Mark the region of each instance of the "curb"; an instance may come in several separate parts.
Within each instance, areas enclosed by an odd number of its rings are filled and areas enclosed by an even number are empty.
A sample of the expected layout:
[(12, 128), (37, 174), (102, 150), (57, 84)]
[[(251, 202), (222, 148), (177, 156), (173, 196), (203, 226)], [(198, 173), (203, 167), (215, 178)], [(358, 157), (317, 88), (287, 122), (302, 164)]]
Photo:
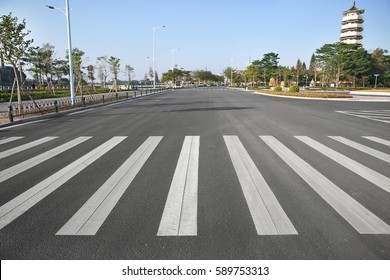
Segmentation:
[[(255, 94), (266, 96), (282, 98), (300, 99), (305, 100), (333, 101), (354, 102), (390, 102), (390, 96), (389, 94), (385, 95), (371, 95), (355, 94), (351, 94), (353, 98), (326, 98), (306, 97), (292, 96), (268, 94), (260, 92), (254, 90), (240, 89), (236, 88), (232, 88), (232, 89), (244, 91)], [(358, 96), (375, 98), (384, 98), (388, 97), (388, 99), (359, 99), (355, 98)]]

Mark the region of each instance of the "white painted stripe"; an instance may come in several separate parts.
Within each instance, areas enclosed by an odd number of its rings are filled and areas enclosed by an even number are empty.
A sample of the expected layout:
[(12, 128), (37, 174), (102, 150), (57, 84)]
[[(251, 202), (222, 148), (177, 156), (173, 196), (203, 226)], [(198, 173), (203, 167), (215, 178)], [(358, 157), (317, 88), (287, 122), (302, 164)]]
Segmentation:
[(0, 182), (5, 181), (12, 177), (17, 175), (55, 156), (81, 143), (91, 138), (92, 137), (79, 137), (64, 144), (46, 152), (42, 154), (20, 163), (4, 170), (0, 172)]
[(388, 120), (390, 119), (390, 115), (370, 115), (371, 118), (384, 120)]
[(342, 190), (301, 158), (294, 153), (272, 136), (260, 136), (260, 138), (283, 160), (311, 187), (352, 226), (361, 234), (390, 234), (390, 226), (388, 225)]
[(240, 183), (243, 192), (245, 197), (258, 235), (289, 235), (298, 234), (296, 230), (275, 196), (253, 161), (245, 149), (237, 136), (223, 136), (231, 159)]
[(199, 151), (200, 136), (186, 136), (184, 140), (170, 188), (162, 217), (160, 223), (157, 235), (160, 236), (197, 236), (197, 207), (198, 185)]
[(79, 210), (57, 233), (57, 235), (95, 235), (110, 213), (133, 180), (152, 153), (163, 137), (157, 136), (149, 137), (121, 166), (95, 193)]
[(21, 215), (72, 178), (106, 153), (126, 138), (125, 136), (118, 136), (111, 139), (62, 169), (28, 190), (18, 196), (7, 203), (0, 207), (0, 229), (3, 228)]
[(357, 112), (345, 111), (336, 111), (336, 112), (352, 116), (359, 117), (371, 120), (387, 123), (390, 123), (390, 121), (376, 119), (376, 118), (370, 115), (360, 115), (355, 113)]
[(4, 130), (8, 130), (13, 128), (22, 126), (36, 123), (47, 121), (47, 119), (42, 119), (44, 120), (40, 120), (28, 122), (20, 124), (9, 126), (4, 127), (0, 128), (0, 131)]
[(342, 165), (353, 172), (386, 191), (390, 193), (390, 178), (387, 177), (359, 163), (347, 157), (336, 151), (331, 149), (320, 143), (306, 136), (295, 136), (295, 137), (309, 146)]
[(52, 140), (58, 138), (56, 137), (46, 137), (39, 139), (29, 143), (10, 149), (6, 151), (0, 152), (0, 159), (4, 158), (17, 153), (28, 149), (34, 147)]
[(10, 137), (8, 138), (7, 138), (0, 140), (0, 145), (14, 141), (24, 138), (25, 137)]
[(388, 146), (390, 146), (390, 141), (382, 139), (377, 137), (371, 136), (362, 136), (362, 137), (375, 142)]
[(386, 113), (390, 113), (390, 110), (374, 110), (376, 111), (370, 110), (360, 110), (357, 112), (373, 112)]
[(89, 108), (91, 109), (87, 109), (71, 113), (68, 114), (68, 116), (70, 116), (84, 113), (95, 110), (97, 108)]
[(340, 136), (329, 136), (330, 138), (340, 142), (346, 145), (377, 158), (387, 162), (390, 163), (390, 155), (366, 146), (356, 142), (350, 140)]
[(357, 111), (359, 112), (353, 112), (354, 114), (359, 115), (377, 116), (390, 116), (389, 113), (390, 112), (383, 112), (371, 111), (367, 112), (361, 111)]

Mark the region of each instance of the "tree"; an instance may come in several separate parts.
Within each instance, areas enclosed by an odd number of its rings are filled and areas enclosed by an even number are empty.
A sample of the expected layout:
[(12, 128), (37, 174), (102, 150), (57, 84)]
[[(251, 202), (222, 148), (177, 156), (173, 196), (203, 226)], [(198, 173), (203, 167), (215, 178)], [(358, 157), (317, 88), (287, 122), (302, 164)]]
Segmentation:
[(231, 87), (233, 84), (234, 79), (235, 81), (234, 77), (236, 74), (236, 70), (231, 67), (227, 67), (223, 72), (224, 76), (230, 81), (229, 83)]
[(50, 90), (53, 94), (55, 94), (54, 87), (52, 82), (53, 78), (53, 74), (54, 70), (53, 66), (54, 58), (53, 59), (54, 53), (54, 46), (48, 43), (42, 45), (42, 47), (38, 49), (38, 55), (42, 66), (43, 72), (46, 78), (47, 85)]
[(145, 73), (144, 78), (144, 85), (147, 85), (148, 82), (150, 82), (150, 79), (148, 79), (148, 73)]
[(149, 67), (149, 69), (148, 74), (151, 80), (155, 79), (154, 78), (154, 72), (152, 67)]
[(255, 82), (257, 83), (259, 75), (260, 75), (259, 62), (260, 61), (256, 60), (246, 67), (245, 71), (245, 75), (251, 80), (252, 88)]
[(278, 54), (271, 52), (269, 53), (264, 54), (262, 59), (259, 63), (259, 67), (264, 79), (264, 83), (265, 87), (266, 85), (267, 78), (269, 78), (273, 75), (274, 75), (278, 67), (278, 61), (279, 59)]
[(95, 81), (94, 72), (94, 66), (92, 65), (88, 65), (87, 67), (88, 75), (88, 79), (90, 82), (90, 87), (94, 90), (95, 90), (94, 85), (94, 79)]
[(355, 51), (352, 51), (348, 56), (348, 58), (346, 62), (346, 71), (345, 69), (346, 74), (352, 77), (353, 87), (357, 86), (356, 85), (356, 79), (358, 78), (362, 78), (370, 72), (371, 68), (371, 57), (369, 53), (363, 48), (360, 48)]
[(372, 65), (372, 71), (370, 74), (371, 77), (374, 81), (374, 74), (379, 74), (379, 78), (382, 79), (384, 84), (389, 83), (390, 77), (390, 55), (388, 55), (388, 51), (380, 48), (378, 48), (373, 51), (371, 55)]
[(29, 51), (26, 58), (26, 61), (32, 65), (32, 68), (27, 69), (27, 71), (32, 72), (34, 80), (39, 84), (43, 84), (43, 64), (40, 57), (39, 51), (40, 47), (31, 47)]
[(192, 75), (194, 80), (196, 80), (200, 82), (210, 83), (211, 82), (217, 82), (221, 81), (221, 76), (215, 75), (210, 71), (201, 70), (197, 70), (195, 71), (194, 71), (190, 74)]
[(112, 56), (110, 56), (108, 60), (109, 66), (109, 68), (111, 72), (113, 80), (113, 90), (114, 88), (117, 93), (118, 89), (118, 76), (120, 69), (120, 59)]
[(131, 77), (134, 70), (134, 68), (129, 65), (125, 65), (125, 70), (128, 78), (128, 82), (127, 89), (131, 88), (130, 87), (131, 81)]
[(188, 76), (190, 72), (182, 70), (183, 69), (174, 68), (173, 70), (169, 70), (169, 71), (162, 74), (162, 78), (161, 82), (165, 83), (170, 82), (175, 86), (176, 86), (177, 82), (182, 80), (183, 77), (187, 77)]
[(108, 60), (107, 56), (101, 56), (97, 58), (98, 70), (98, 76), (102, 86), (104, 89), (106, 86), (106, 81), (108, 76), (107, 71), (108, 64)]
[(11, 64), (14, 72), (17, 89), (18, 105), (19, 113), (21, 110), (21, 82), (20, 77), (18, 74), (17, 63), (21, 61), (25, 55), (27, 55), (28, 51), (33, 40), (27, 40), (26, 37), (31, 32), (25, 30), (26, 26), (25, 18), (22, 23), (18, 23), (18, 18), (12, 16), (12, 12), (7, 15), (2, 15), (0, 23), (0, 52), (2, 53), (4, 61)]
[(60, 85), (60, 82), (63, 75), (68, 75), (69, 73), (69, 71), (68, 62), (64, 60), (60, 59), (55, 59), (52, 66), (53, 68), (53, 73), (57, 78), (57, 84)]
[(352, 51), (356, 51), (359, 46), (356, 44), (350, 44), (342, 43), (338, 42), (333, 44), (326, 44), (319, 49), (316, 50), (316, 57), (320, 63), (320, 67), (323, 69), (324, 73), (331, 77), (335, 77), (336, 86), (338, 86), (340, 82), (340, 78), (344, 73), (348, 56)]
[(314, 74), (314, 86), (316, 86), (317, 78), (318, 66), (318, 62), (316, 57), (314, 53), (313, 52), (310, 62), (309, 70), (313, 72)]
[[(74, 70), (75, 82), (77, 84), (76, 91), (76, 93), (79, 89), (82, 96), (83, 93), (83, 83), (82, 60), (83, 55), (84, 57), (85, 52), (77, 48), (73, 48), (72, 53), (73, 66)], [(67, 61), (69, 57), (69, 53), (67, 49), (66, 55)]]
[(305, 68), (303, 63), (302, 63), (300, 59), (298, 59), (296, 65), (295, 70), (296, 82), (299, 87), (300, 76), (303, 74), (304, 71), (304, 67)]
[(284, 66), (279, 66), (278, 68), (278, 72), (281, 76), (282, 81), (284, 81), (284, 86), (287, 86), (286, 82), (287, 83), (289, 84), (287, 85), (291, 85), (291, 80), (289, 79), (293, 77), (293, 72), (291, 68)]

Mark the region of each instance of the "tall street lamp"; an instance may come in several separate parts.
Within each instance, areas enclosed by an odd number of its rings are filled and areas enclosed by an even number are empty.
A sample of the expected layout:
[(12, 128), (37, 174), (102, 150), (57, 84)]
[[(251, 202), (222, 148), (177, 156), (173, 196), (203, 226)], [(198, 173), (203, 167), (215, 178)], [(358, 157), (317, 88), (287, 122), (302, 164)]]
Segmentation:
[(153, 87), (155, 90), (156, 86), (156, 78), (155, 61), (155, 31), (158, 29), (165, 28), (165, 24), (164, 26), (157, 27), (153, 27), (152, 29), (153, 33)]
[(375, 78), (375, 88), (377, 88), (377, 79), (379, 75), (380, 74), (374, 74)]
[(55, 9), (61, 11), (66, 16), (67, 22), (67, 27), (68, 43), (68, 47), (69, 55), (68, 53), (69, 59), (69, 71), (70, 81), (71, 101), (71, 105), (75, 105), (76, 102), (75, 97), (74, 83), (73, 66), (72, 52), (71, 35), (70, 21), (69, 6), (69, 0), (66, 0), (66, 8), (58, 8), (53, 6), (47, 5), (45, 6), (51, 9)]
[(173, 49), (171, 50), (172, 52), (172, 68), (171, 68), (173, 72), (174, 68), (174, 52), (179, 51), (181, 50), (179, 49)]

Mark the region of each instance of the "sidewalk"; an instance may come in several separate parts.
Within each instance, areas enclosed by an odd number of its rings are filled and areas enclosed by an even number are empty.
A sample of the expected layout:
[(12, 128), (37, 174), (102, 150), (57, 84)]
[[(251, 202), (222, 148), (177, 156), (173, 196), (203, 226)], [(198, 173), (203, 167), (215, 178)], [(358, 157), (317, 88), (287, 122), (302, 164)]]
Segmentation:
[(369, 96), (385, 96), (390, 97), (390, 89), (388, 92), (376, 91), (350, 91), (351, 96), (352, 95)]
[[(307, 97), (291, 96), (275, 95), (269, 94), (265, 94), (263, 95), (271, 96), (275, 96), (289, 98), (305, 99), (312, 100), (323, 100), (344, 101), (356, 101), (377, 102), (390, 102), (390, 88), (389, 91), (352, 91), (348, 92), (348, 90), (342, 93), (349, 94), (353, 97), (351, 98), (321, 98)], [(261, 94), (263, 93), (257, 92), (259, 91), (251, 90), (247, 89), (246, 91), (251, 91), (255, 93)]]
[[(45, 113), (43, 114), (35, 113), (20, 117), (14, 117), (14, 122), (23, 122), (36, 119), (43, 119), (70, 113), (72, 112), (84, 110), (88, 108), (94, 108), (104, 106), (108, 104), (117, 103), (135, 100), (139, 98), (145, 97), (163, 92), (169, 89), (165, 88), (158, 89), (152, 89), (134, 90), (114, 92), (109, 93), (97, 94), (92, 95), (92, 97), (98, 99), (102, 96), (111, 96), (113, 99), (106, 99), (106, 102), (101, 102), (89, 104), (83, 107), (77, 106), (63, 110), (61, 110), (57, 113)], [(9, 102), (4, 102), (0, 104), (0, 126), (9, 124), (8, 111)], [(70, 97), (60, 97), (62, 98), (43, 99), (37, 100), (33, 100), (39, 105), (40, 102), (47, 103), (57, 101), (66, 100), (70, 101)], [(30, 99), (22, 102), (24, 105), (33, 103)], [(81, 96), (76, 96), (79, 104), (80, 102)], [(90, 95), (84, 95), (85, 98), (91, 97)], [(115, 99), (117, 94), (119, 94), (119, 99)], [(12, 103), (15, 105), (15, 102)]]
[[(60, 97), (56, 98), (52, 98), (40, 99), (34, 100), (37, 104), (43, 102), (54, 102), (55, 100), (59, 101), (64, 100), (70, 100), (70, 97)], [(8, 112), (9, 102), (1, 102), (0, 105), (0, 114), (2, 114)], [(112, 93), (93, 94), (92, 97), (100, 97), (104, 95), (108, 95), (111, 94), (115, 95), (116, 92), (110, 92)], [(31, 104), (34, 102), (30, 100), (24, 100), (23, 99), (22, 104)], [(129, 91), (118, 91), (118, 93), (129, 92), (135, 92), (131, 90), (127, 90)], [(88, 94), (84, 94), (83, 96), (85, 97), (89, 97), (92, 95)], [(80, 94), (75, 97), (77, 98), (81, 98)], [(12, 103), (14, 105), (18, 103), (15, 101)]]

